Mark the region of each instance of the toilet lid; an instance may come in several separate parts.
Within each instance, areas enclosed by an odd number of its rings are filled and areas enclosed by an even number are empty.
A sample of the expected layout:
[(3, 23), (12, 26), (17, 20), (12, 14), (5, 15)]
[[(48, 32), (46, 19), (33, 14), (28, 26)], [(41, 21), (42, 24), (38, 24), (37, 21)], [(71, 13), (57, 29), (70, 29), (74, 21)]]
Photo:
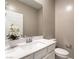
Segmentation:
[(61, 48), (56, 48), (55, 51), (57, 54), (64, 55), (68, 55), (70, 53), (66, 50)]

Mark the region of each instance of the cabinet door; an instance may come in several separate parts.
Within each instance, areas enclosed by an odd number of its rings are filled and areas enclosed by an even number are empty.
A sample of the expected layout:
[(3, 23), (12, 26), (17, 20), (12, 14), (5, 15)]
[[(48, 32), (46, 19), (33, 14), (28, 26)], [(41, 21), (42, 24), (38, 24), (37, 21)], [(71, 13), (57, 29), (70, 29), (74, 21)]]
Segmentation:
[(54, 51), (48, 54), (44, 57), (42, 58), (45, 59), (55, 59), (55, 55)]
[(46, 55), (46, 56), (41, 59), (48, 59), (48, 55)]
[(55, 43), (51, 45), (48, 47), (48, 53), (52, 52), (53, 51), (54, 51), (56, 44)]
[(34, 54), (34, 59), (42, 59), (47, 53), (47, 48), (45, 48), (39, 51)]
[(49, 54), (48, 59), (55, 59), (55, 55), (54, 51), (50, 53)]
[(20, 59), (33, 59), (33, 55), (31, 55), (27, 56)]

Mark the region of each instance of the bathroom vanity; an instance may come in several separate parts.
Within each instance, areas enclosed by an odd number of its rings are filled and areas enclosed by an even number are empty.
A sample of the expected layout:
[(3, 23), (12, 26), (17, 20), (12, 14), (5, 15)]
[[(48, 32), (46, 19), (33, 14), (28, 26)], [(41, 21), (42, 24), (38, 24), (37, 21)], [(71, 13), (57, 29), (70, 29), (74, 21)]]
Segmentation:
[(5, 51), (6, 59), (55, 59), (55, 55), (54, 51), (56, 43), (57, 42), (53, 39), (48, 40), (46, 39), (41, 39), (37, 40), (33, 40), (31, 43), (24, 43), (26, 42), (20, 43), (18, 43), (17, 47), (10, 49), (8, 49)]
[[(38, 39), (38, 36), (37, 38), (33, 38), (33, 41), (32, 42), (26, 43), (27, 40), (25, 39), (21, 39), (20, 41), (14, 40), (11, 42), (10, 41), (10, 46), (15, 44), (16, 46), (17, 47), (6, 49), (5, 48), (5, 53), (6, 59), (55, 59), (55, 55), (54, 51), (56, 43), (55, 39), (51, 39), (49, 40), (41, 38), (42, 39)], [(6, 35), (12, 32), (13, 34), (14, 32), (13, 30), (13, 32), (9, 29), (15, 29), (15, 33), (16, 35), (16, 32), (18, 32), (18, 34), (21, 38), (22, 33), (23, 34), (23, 14), (11, 11), (6, 11), (6, 21), (7, 19), (6, 24), (6, 30), (5, 28), (6, 32), (5, 30), (6, 34)], [(8, 40), (6, 36), (6, 42)], [(17, 31), (16, 30), (17, 28), (19, 30)], [(28, 32), (26, 31), (24, 31), (24, 32)], [(29, 30), (28, 34), (30, 32)], [(13, 27), (11, 26), (14, 25)], [(7, 45), (9, 44), (4, 44)], [(33, 30), (35, 30), (34, 28)], [(13, 35), (12, 33), (11, 35)], [(8, 41), (7, 43), (9, 43)], [(14, 42), (15, 41), (17, 42)], [(19, 42), (21, 43), (18, 43)]]

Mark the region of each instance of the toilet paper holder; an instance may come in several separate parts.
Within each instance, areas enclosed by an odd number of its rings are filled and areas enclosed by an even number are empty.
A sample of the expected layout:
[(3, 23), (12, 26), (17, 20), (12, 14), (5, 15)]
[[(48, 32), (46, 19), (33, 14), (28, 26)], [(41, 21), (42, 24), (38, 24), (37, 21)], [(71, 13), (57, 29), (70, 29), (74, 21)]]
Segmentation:
[(65, 47), (71, 49), (72, 48), (72, 44), (68, 44), (64, 45), (67, 46)]

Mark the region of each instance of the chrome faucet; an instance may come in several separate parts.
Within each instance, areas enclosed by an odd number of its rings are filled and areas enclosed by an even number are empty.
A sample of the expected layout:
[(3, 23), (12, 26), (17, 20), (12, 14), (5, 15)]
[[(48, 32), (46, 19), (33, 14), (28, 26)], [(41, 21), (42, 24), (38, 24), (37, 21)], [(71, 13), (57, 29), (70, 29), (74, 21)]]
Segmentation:
[(28, 37), (27, 39), (26, 37), (26, 43), (28, 43), (32, 42), (32, 37)]
[(32, 37), (29, 37), (29, 42), (32, 42)]

